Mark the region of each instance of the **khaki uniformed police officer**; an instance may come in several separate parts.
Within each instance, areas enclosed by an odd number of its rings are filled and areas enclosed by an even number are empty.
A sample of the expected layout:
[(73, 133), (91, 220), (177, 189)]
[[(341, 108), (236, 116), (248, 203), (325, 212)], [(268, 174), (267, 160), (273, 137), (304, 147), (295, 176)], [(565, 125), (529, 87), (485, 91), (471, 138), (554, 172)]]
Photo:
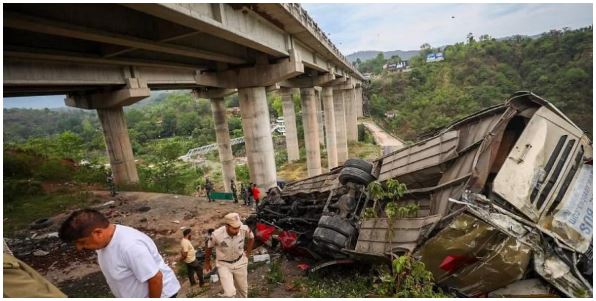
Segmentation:
[(3, 297), (8, 298), (21, 298), (25, 297), (30, 298), (65, 298), (68, 297), (51, 283), (44, 278), (36, 271), (26, 264), (13, 256), (5, 253), (3, 256)]
[(215, 230), (211, 236), (206, 253), (205, 266), (206, 270), (211, 270), (211, 265), (210, 260), (213, 247), (216, 251), (216, 265), (223, 290), (224, 290), (224, 297), (235, 297), (236, 293), (241, 297), (246, 298), (248, 294), (247, 272), (248, 262), (252, 249), (254, 240), (254, 236), (251, 230), (247, 226), (242, 224), (238, 213), (229, 213), (224, 218), (225, 225)]

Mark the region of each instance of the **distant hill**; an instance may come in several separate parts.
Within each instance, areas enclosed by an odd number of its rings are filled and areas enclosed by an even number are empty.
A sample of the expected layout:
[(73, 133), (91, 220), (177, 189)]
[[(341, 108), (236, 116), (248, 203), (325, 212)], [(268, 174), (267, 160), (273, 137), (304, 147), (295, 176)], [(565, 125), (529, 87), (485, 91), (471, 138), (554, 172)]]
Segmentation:
[[(372, 59), (378, 55), (382, 51), (372, 50), (367, 50), (363, 51), (359, 51), (348, 55), (347, 58), (351, 63), (355, 62), (359, 57), (362, 62)], [(416, 55), (421, 51), (417, 50), (395, 50), (383, 52), (385, 59), (387, 59), (394, 55), (399, 55), (400, 58), (404, 60), (408, 60)], [(541, 37), (547, 33), (541, 33), (534, 35), (519, 35), (525, 37), (532, 39), (536, 39)], [(498, 41), (503, 41), (512, 39), (516, 37), (516, 35), (509, 36), (495, 39)], [(438, 48), (442, 49), (449, 45), (439, 46)], [(436, 46), (432, 48), (437, 48)]]
[[(381, 51), (370, 50), (368, 51), (359, 51), (355, 53), (348, 55), (347, 58), (350, 62), (355, 62), (359, 57), (361, 61), (365, 61), (373, 58), (377, 56)], [(406, 51), (400, 50), (391, 51), (383, 52), (385, 58), (389, 58), (394, 55), (399, 55), (401, 59), (407, 60), (419, 53), (419, 50), (408, 50)]]
[[(574, 30), (554, 30), (543, 34), (523, 36), (512, 36), (496, 39), (477, 39), (475, 43), (463, 42), (456, 43), (444, 50), (445, 60), (440, 63), (426, 63), (423, 57), (410, 58), (410, 66), (414, 72), (376, 72), (380, 76), (373, 78), (368, 93), (370, 115), (378, 120), (385, 129), (406, 140), (416, 140), (419, 134), (444, 126), (457, 119), (487, 107), (501, 103), (516, 91), (525, 90), (531, 91), (553, 103), (591, 137), (593, 132), (593, 30), (591, 26)], [(365, 67), (378, 71), (380, 62), (373, 60), (363, 63), (361, 69)], [(394, 119), (385, 118), (385, 113), (391, 109), (400, 113)]]
[[(39, 109), (43, 109), (47, 108), (56, 111), (62, 111), (79, 110), (79, 109), (68, 107), (64, 104), (65, 95), (52, 95), (50, 96), (36, 96), (14, 97), (9, 97), (3, 98), (3, 103), (2, 108), (7, 109), (16, 108)], [(151, 96), (130, 106), (125, 107), (125, 109), (132, 107), (139, 108), (151, 104), (157, 103), (165, 99), (171, 91), (152, 91)]]
[(3, 108), (23, 108), (40, 109), (49, 108), (51, 109), (65, 107), (64, 102), (64, 95), (54, 95), (52, 96), (42, 96), (20, 97), (13, 97), (3, 98)]

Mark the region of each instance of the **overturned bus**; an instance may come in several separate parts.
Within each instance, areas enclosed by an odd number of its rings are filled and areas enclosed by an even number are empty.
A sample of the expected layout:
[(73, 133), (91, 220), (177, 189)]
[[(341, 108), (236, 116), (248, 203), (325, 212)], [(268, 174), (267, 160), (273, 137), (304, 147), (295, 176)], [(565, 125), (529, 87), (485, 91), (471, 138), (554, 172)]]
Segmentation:
[[(428, 138), (386, 155), (372, 162), (351, 159), (328, 173), (287, 184), (282, 191), (272, 191), (250, 219), (260, 240), (266, 243), (277, 242), (284, 251), (314, 258), (323, 262), (329, 260), (388, 261), (393, 255), (410, 254), (423, 261), (439, 286), (463, 296), (513, 296), (526, 295), (582, 297), (592, 297), (592, 173), (592, 143), (585, 133), (549, 102), (530, 92), (517, 92), (503, 104), (486, 109), (455, 122)], [(372, 199), (366, 185), (375, 180), (382, 184), (393, 178), (407, 185), (407, 192), (397, 201), (400, 206), (416, 205), (414, 214), (389, 221), (383, 212), (388, 199)]]

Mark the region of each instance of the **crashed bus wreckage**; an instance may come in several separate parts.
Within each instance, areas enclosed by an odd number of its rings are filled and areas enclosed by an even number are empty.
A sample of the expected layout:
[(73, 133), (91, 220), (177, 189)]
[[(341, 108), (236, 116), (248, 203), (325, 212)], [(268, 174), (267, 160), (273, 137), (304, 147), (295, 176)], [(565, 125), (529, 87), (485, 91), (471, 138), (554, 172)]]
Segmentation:
[[(584, 132), (549, 102), (530, 92), (516, 92), (505, 104), (491, 107), (462, 119), (446, 127), (431, 137), (386, 155), (370, 163), (359, 159), (351, 159), (328, 173), (287, 184), (282, 191), (273, 189), (247, 222), (255, 228), (257, 238), (264, 243), (278, 245), (284, 252), (311, 257), (320, 262), (386, 262), (396, 255), (410, 254), (422, 261), (433, 274), (437, 285), (461, 296), (547, 296), (592, 297), (592, 220), (592, 143)], [(376, 180), (382, 184), (392, 179), (407, 185), (407, 192), (397, 201), (400, 206), (415, 204), (418, 209), (413, 215), (389, 221), (383, 211), (389, 199), (372, 200), (366, 186)], [(374, 218), (364, 214), (373, 211)]]

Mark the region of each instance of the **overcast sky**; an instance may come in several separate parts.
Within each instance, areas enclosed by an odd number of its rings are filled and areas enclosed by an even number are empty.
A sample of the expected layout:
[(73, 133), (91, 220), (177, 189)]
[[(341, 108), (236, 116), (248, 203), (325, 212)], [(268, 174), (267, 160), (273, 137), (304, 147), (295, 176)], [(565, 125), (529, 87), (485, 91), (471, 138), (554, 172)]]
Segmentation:
[(471, 32), (476, 37), (485, 34), (498, 38), (517, 34), (526, 35), (534, 35), (554, 29), (560, 29), (567, 27), (574, 29), (592, 25), (592, 4), (390, 4), (324, 4), (304, 3), (303, 6), (344, 55), (364, 50), (390, 51), (395, 50), (417, 50), (424, 42), (437, 47), (464, 41), (467, 34)]

